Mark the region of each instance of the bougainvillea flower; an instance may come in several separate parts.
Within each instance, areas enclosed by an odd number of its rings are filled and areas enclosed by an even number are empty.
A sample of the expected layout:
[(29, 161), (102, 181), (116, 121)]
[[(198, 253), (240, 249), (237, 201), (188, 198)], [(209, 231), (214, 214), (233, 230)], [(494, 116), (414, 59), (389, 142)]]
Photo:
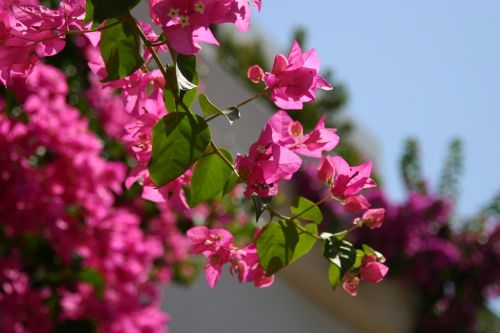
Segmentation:
[(344, 275), (343, 279), (343, 283), (342, 286), (345, 292), (346, 291), (349, 295), (353, 296), (357, 296), (357, 288), (360, 282), (360, 279), (352, 272), (348, 272)]
[(274, 275), (267, 276), (265, 271), (260, 264), (255, 242), (245, 247), (236, 251), (232, 256), (231, 263), (231, 273), (233, 274), (237, 273), (240, 282), (253, 282), (256, 287), (262, 288), (270, 286), (274, 281)]
[(319, 75), (320, 61), (314, 48), (304, 53), (303, 54), (298, 42), (294, 41), (288, 58), (282, 54), (278, 54), (275, 58), (271, 72), (266, 72), (264, 79), (267, 89), (271, 91), (271, 100), (280, 108), (287, 110), (302, 109), (303, 103), (313, 101), (316, 97), (316, 89), (330, 90), (333, 89), (332, 85)]
[(363, 224), (371, 229), (376, 229), (381, 227), (382, 226), (385, 213), (385, 209), (383, 208), (379, 208), (377, 209), (370, 209), (365, 212), (362, 217), (363, 223)]
[(318, 178), (322, 181), (332, 185), (331, 192), (335, 197), (345, 197), (355, 195), (363, 189), (370, 188), (376, 186), (375, 182), (370, 177), (372, 166), (372, 162), (366, 162), (357, 166), (351, 167), (341, 156), (330, 156), (322, 158), (317, 171)]
[[(3, 1), (0, 5), (0, 48), (0, 82), (7, 86), (12, 77), (19, 76), (26, 77), (30, 72), (33, 66), (43, 57), (54, 55), (62, 50), (65, 45), (66, 30), (84, 30), (90, 27), (91, 23), (83, 24), (85, 13), (85, 0), (69, 0), (61, 1), (58, 9), (50, 9), (40, 5), (38, 1), (24, 0), (26, 1)], [(99, 38), (99, 33), (86, 33), (85, 36), (95, 45)]]
[(260, 66), (256, 65), (252, 65), (247, 71), (247, 76), (250, 80), (252, 82), (256, 84), (262, 81), (264, 77), (265, 74), (263, 69)]
[[(248, 0), (150, 0), (150, 9), (152, 18), (154, 22), (161, 26), (170, 44), (175, 51), (182, 54), (191, 55), (197, 53), (201, 48), (199, 43), (206, 43), (218, 45), (218, 42), (210, 29), (210, 25), (216, 24), (233, 23), (241, 31), (245, 31), (249, 28), (251, 12)], [(260, 9), (260, 1), (254, 2), (255, 5)]]
[(359, 212), (367, 210), (370, 206), (370, 204), (366, 198), (362, 195), (357, 195), (353, 196), (349, 196), (343, 200), (342, 204), (347, 211), (353, 213)]
[(56, 32), (63, 24), (63, 18), (57, 10), (53, 10), (35, 4), (31, 5), (24, 5), (9, 2), (0, 4), (0, 39), (3, 43), (0, 43), (0, 80), (7, 85), (13, 75), (17, 75), (26, 76), (40, 57), (54, 55), (63, 49), (65, 44), (64, 39), (64, 34), (58, 36)]
[(246, 177), (247, 187), (245, 194), (248, 198), (254, 193), (260, 196), (265, 197), (273, 196), (277, 194), (279, 189), (279, 184), (282, 179), (291, 179), (292, 175), (300, 168), (302, 161), (294, 152), (272, 141), (272, 129), (270, 125), (266, 125), (259, 138), (250, 148), (249, 156), (238, 155), (236, 159), (236, 166), (242, 176)]
[(330, 128), (325, 128), (325, 116), (321, 117), (316, 126), (309, 134), (304, 134), (302, 125), (298, 121), (294, 121), (285, 111), (278, 111), (266, 122), (272, 127), (272, 137), (274, 142), (295, 152), (304, 156), (320, 158), (323, 151), (328, 152), (335, 148), (339, 141), (339, 137), (336, 133), (336, 129)]
[(373, 255), (365, 255), (363, 258), (361, 267), (360, 268), (360, 276), (362, 280), (368, 282), (377, 283), (381, 282), (388, 272), (389, 268), (385, 265), (377, 261), (377, 258)]
[(233, 237), (230, 232), (224, 229), (209, 229), (203, 226), (201, 226), (188, 229), (187, 235), (194, 244), (193, 253), (202, 253), (207, 259), (205, 270), (206, 279), (208, 284), (212, 289), (216, 284), (220, 278), (222, 273), (222, 268), (224, 264), (230, 261), (230, 255), (233, 244)]

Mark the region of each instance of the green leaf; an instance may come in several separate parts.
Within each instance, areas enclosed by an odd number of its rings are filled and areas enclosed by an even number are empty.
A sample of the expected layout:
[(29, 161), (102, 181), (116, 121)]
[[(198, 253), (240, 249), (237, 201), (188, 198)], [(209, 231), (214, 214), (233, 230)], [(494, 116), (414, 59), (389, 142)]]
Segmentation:
[[(179, 111), (177, 105), (178, 98), (176, 90), (177, 90), (177, 83), (176, 72), (174, 67), (168, 67), (166, 70), (167, 75), (166, 80), (166, 86), (164, 90), (164, 100), (165, 106), (168, 112), (175, 112)], [(180, 111), (183, 111), (182, 108)]]
[(296, 198), (291, 207), (291, 211), (293, 215), (301, 219), (307, 220), (315, 223), (319, 225), (322, 222), (323, 218), (322, 214), (320, 210), (315, 203), (303, 197)]
[(85, 282), (91, 285), (94, 289), (99, 297), (102, 297), (104, 291), (105, 283), (104, 279), (100, 273), (93, 269), (88, 268), (81, 270), (78, 274), (78, 280)]
[(254, 204), (256, 211), (256, 222), (258, 223), (259, 220), (262, 214), (267, 208), (270, 203), (272, 198), (270, 197), (261, 197), (254, 193), (252, 195), (252, 200)]
[(222, 114), (222, 110), (221, 110), (210, 101), (208, 97), (204, 94), (200, 94), (198, 97), (200, 105), (201, 108), (203, 113), (206, 117), (211, 115)]
[[(311, 235), (297, 228), (296, 222), (284, 220), (282, 221), (273, 221), (266, 226), (257, 240), (257, 249), (261, 265), (269, 275), (274, 274), (284, 267), (300, 258), (311, 250), (317, 239)], [(314, 224), (309, 224), (304, 227), (310, 234), (317, 234), (317, 226)]]
[(330, 264), (329, 266), (328, 277), (330, 284), (331, 285), (333, 289), (335, 289), (341, 281), (342, 276), (340, 268), (336, 265), (334, 264)]
[(353, 266), (353, 268), (359, 268), (361, 266), (363, 258), (365, 255), (365, 254), (362, 250), (356, 249), (356, 257), (355, 262)]
[(371, 247), (365, 244), (362, 244), (362, 248), (365, 254), (373, 254), (377, 251)]
[(323, 233), (319, 236), (323, 239), (323, 253), (324, 257), (328, 259), (331, 263), (337, 265), (340, 269), (342, 274), (345, 274), (350, 268), (354, 266), (356, 259), (357, 254), (353, 244), (347, 241), (342, 239), (338, 239), (334, 234), (327, 233)]
[[(191, 180), (191, 198), (190, 205), (193, 207), (200, 203), (211, 199), (217, 196), (221, 196), (227, 181), (233, 171), (223, 160), (219, 155), (213, 153), (200, 159), (195, 166)], [(233, 159), (230, 152), (224, 149), (220, 149), (226, 158), (232, 163)]]
[[(101, 82), (107, 82), (119, 79), (130, 75), (140, 68), (144, 62), (141, 52), (141, 43), (139, 37), (135, 34), (130, 22), (121, 22), (116, 25), (102, 31), (100, 45), (101, 54), (105, 64), (106, 70), (108, 74)], [(111, 20), (107, 22), (116, 22), (116, 20)]]
[(120, 17), (126, 14), (140, 2), (140, 0), (86, 0), (86, 13), (84, 23), (88, 23), (91, 21), (97, 22), (101, 22), (107, 19)]
[(362, 250), (364, 254), (368, 255), (372, 255), (376, 257), (380, 260), (382, 259), (385, 260), (383, 254), (377, 251), (371, 247), (365, 244), (362, 244)]
[(228, 179), (224, 187), (223, 192), (223, 196), (232, 191), (240, 181), (240, 177), (235, 173), (233, 172)]
[(176, 58), (176, 74), (178, 87), (180, 91), (180, 99), (188, 109), (190, 109), (195, 99), (199, 82), (199, 76), (196, 70), (196, 56), (187, 56), (178, 54)]
[(338, 240), (342, 240), (346, 237), (349, 232), (349, 230), (346, 230), (333, 234)]
[(187, 108), (190, 109), (193, 104), (196, 97), (197, 92), (198, 88), (199, 80), (198, 72), (194, 74), (193, 82), (196, 86), (193, 88), (186, 91), (182, 91), (180, 92), (182, 101)]
[(158, 186), (162, 186), (166, 184), (180, 176), (200, 158), (201, 158), (211, 141), (211, 136), (209, 128), (203, 118), (195, 114), (180, 112), (173, 112), (161, 119), (155, 126), (152, 133), (153, 137), (152, 157), (148, 167), (150, 175), (153, 180)]
[(222, 110), (212, 103), (205, 94), (200, 94), (198, 98), (199, 100), (200, 106), (205, 116), (206, 117), (214, 115), (223, 115), (228, 121), (232, 125), (236, 120), (240, 119), (240, 112), (238, 108), (234, 107), (229, 108), (224, 110)]
[(83, 22), (85, 24), (87, 24), (93, 21), (94, 19), (94, 6), (92, 2), (93, 1), (87, 0), (86, 3), (85, 12), (85, 16)]

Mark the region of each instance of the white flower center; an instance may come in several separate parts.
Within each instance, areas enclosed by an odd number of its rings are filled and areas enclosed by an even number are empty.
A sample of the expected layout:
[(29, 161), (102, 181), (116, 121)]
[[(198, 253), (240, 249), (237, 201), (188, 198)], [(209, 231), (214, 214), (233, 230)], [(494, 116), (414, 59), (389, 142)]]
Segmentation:
[(180, 19), (180, 25), (184, 28), (189, 26), (190, 24), (189, 20), (189, 16), (181, 16)]
[(203, 14), (205, 10), (205, 4), (201, 1), (197, 2), (194, 6), (194, 10), (198, 13)]
[(171, 8), (168, 14), (169, 17), (173, 19), (178, 17), (180, 13), (180, 10), (177, 8)]

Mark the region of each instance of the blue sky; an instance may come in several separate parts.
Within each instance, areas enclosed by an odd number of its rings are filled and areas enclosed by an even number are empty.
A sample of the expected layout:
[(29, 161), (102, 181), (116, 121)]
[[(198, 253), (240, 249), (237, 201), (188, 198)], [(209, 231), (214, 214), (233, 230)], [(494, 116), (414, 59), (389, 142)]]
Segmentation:
[(298, 25), (306, 27), (309, 34), (308, 46), (317, 48), (323, 66), (333, 67), (339, 81), (346, 85), (350, 94), (347, 110), (358, 123), (375, 135), (381, 148), (380, 169), (391, 197), (400, 200), (405, 196), (399, 175), (398, 164), (404, 138), (410, 136), (418, 138), (421, 144), (424, 170), (431, 182), (436, 185), (449, 141), (459, 135), (465, 143), (465, 171), (461, 184), (462, 194), (459, 203), (459, 212), (463, 215), (470, 215), (491, 199), (500, 189), (500, 39), (500, 2), (493, 0), (464, 1), (460, 0), (426, 0), (414, 1), (392, 0), (369, 0), (347, 1), (333, 0), (285, 1), (264, 0), (262, 13), (256, 15), (254, 23), (272, 39), (287, 49), (291, 31)]

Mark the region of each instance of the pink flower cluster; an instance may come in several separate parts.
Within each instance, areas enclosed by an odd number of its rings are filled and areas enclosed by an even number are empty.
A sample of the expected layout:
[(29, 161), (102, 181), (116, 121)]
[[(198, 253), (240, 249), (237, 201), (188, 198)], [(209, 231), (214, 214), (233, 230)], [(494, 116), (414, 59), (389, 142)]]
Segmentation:
[(357, 274), (353, 271), (349, 271), (344, 275), (342, 287), (349, 295), (353, 296), (357, 296), (357, 288), (361, 280), (366, 281), (364, 282), (378, 283), (382, 281), (390, 269), (385, 265), (374, 255), (365, 255), (362, 260), (361, 268), (360, 266), (359, 270), (359, 274)]
[[(0, 281), (2, 288), (0, 295), (0, 330), (7, 332), (51, 332), (55, 323), (50, 318), (47, 302), (55, 297), (59, 299), (60, 309), (56, 322), (85, 319), (94, 320), (102, 331), (115, 333), (130, 332), (163, 332), (168, 318), (159, 308), (159, 295), (152, 273), (157, 270), (156, 279), (167, 282), (173, 278), (172, 266), (187, 259), (191, 243), (177, 228), (171, 207), (167, 205), (160, 207), (161, 215), (151, 221), (149, 230), (144, 229), (140, 210), (116, 206), (115, 197), (121, 193), (127, 167), (121, 162), (113, 162), (102, 159), (103, 143), (88, 127), (88, 120), (82, 117), (79, 111), (66, 103), (68, 88), (64, 74), (53, 67), (39, 63), (34, 65), (28, 78), (14, 77), (9, 85), (20, 105), (13, 108), (10, 117), (5, 112), (6, 101), (1, 101), (0, 126), (0, 213), (2, 239), (10, 248), (9, 255), (0, 261)], [(23, 254), (33, 237), (50, 246), (66, 272), (72, 268), (75, 257), (80, 258), (82, 270), (91, 269), (102, 277), (105, 286), (101, 296), (95, 286), (83, 281), (61, 280), (56, 290), (44, 285), (35, 288), (27, 281), (32, 278), (20, 263), (25, 262)], [(103, 126), (111, 137), (124, 134), (112, 122), (119, 119), (125, 123), (131, 119), (121, 98), (117, 100), (108, 87), (99, 92), (96, 86), (91, 86), (94, 108), (108, 110)], [(36, 256), (28, 260), (33, 261), (40, 279), (55, 270)], [(168, 256), (164, 256), (165, 247), (169, 249)]]
[(254, 243), (242, 248), (236, 247), (233, 242), (234, 240), (232, 234), (228, 231), (224, 229), (209, 229), (203, 226), (200, 226), (189, 229), (187, 234), (194, 245), (193, 252), (203, 254), (207, 260), (205, 270), (205, 274), (208, 285), (213, 288), (221, 277), (223, 266), (228, 263), (231, 265), (230, 270), (233, 275), (237, 275), (240, 282), (253, 282), (256, 287), (266, 287), (271, 285), (274, 280), (274, 275), (268, 277), (265, 271), (260, 265), (256, 247)]
[[(11, 80), (17, 76), (26, 77), (34, 66), (42, 57), (51, 56), (61, 51), (65, 46), (66, 30), (83, 30), (89, 26), (82, 23), (85, 13), (85, 0), (65, 0), (61, 1), (58, 9), (53, 10), (40, 5), (37, 0), (7, 0), (0, 3), (0, 49), (0, 81), (4, 84), (10, 84)], [(90, 33), (86, 34), (90, 41), (95, 41), (95, 34)]]
[(236, 159), (236, 166), (241, 175), (246, 177), (247, 183), (246, 196), (249, 197), (254, 193), (262, 197), (275, 196), (278, 192), (281, 179), (289, 180), (295, 172), (299, 170), (303, 160), (296, 154), (312, 157), (320, 157), (323, 151), (330, 151), (337, 145), (339, 138), (335, 129), (325, 128), (323, 117), (309, 134), (304, 134), (302, 126), (299, 122), (293, 121), (285, 111), (279, 111), (268, 120), (259, 138), (250, 148), (248, 156), (238, 155)]
[[(161, 26), (170, 44), (175, 51), (182, 54), (191, 55), (197, 53), (201, 48), (199, 44), (201, 42), (218, 45), (218, 43), (209, 26), (216, 24), (233, 23), (241, 31), (245, 31), (249, 29), (251, 14), (249, 0), (150, 0), (151, 17), (155, 23)], [(261, 9), (261, 0), (252, 0), (258, 9)]]
[[(167, 112), (163, 100), (163, 92), (166, 81), (159, 70), (145, 71), (140, 69), (128, 77), (105, 84), (99, 83), (97, 78), (101, 79), (107, 76), (104, 62), (98, 49), (84, 40), (79, 40), (85, 48), (89, 66), (94, 74), (91, 78), (92, 85), (89, 93), (92, 97), (91, 103), (97, 110), (104, 127), (116, 128), (111, 135), (122, 140), (136, 161), (136, 165), (131, 170), (125, 182), (126, 187), (129, 188), (138, 181), (143, 187), (142, 198), (158, 203), (170, 201), (174, 208), (185, 211), (189, 208), (184, 192), (183, 186), (189, 185), (191, 170), (175, 180), (160, 188), (156, 185), (149, 175), (148, 166), (152, 153), (152, 132), (155, 125)], [(141, 26), (150, 40), (158, 38), (148, 24), (141, 22)], [(117, 88), (121, 90), (120, 98), (114, 95)], [(166, 50), (163, 45), (156, 49), (162, 52)], [(145, 54), (145, 60), (150, 58), (151, 54)]]
[(330, 191), (331, 195), (342, 200), (343, 206), (350, 212), (357, 212), (367, 210), (371, 205), (363, 195), (359, 194), (361, 190), (376, 187), (375, 182), (370, 177), (372, 166), (372, 162), (367, 162), (360, 165), (351, 167), (341, 156), (330, 156), (322, 158), (317, 170), (317, 175), (320, 180), (330, 185)]
[(333, 89), (330, 83), (319, 75), (320, 62), (315, 49), (303, 53), (297, 41), (294, 41), (288, 57), (282, 54), (278, 54), (275, 58), (272, 70), (265, 73), (259, 66), (255, 65), (249, 68), (247, 75), (252, 82), (258, 83), (262, 80), (265, 82), (266, 88), (271, 93), (270, 98), (280, 109), (291, 110), (302, 109), (304, 103), (313, 101), (316, 97), (316, 89), (330, 90)]

